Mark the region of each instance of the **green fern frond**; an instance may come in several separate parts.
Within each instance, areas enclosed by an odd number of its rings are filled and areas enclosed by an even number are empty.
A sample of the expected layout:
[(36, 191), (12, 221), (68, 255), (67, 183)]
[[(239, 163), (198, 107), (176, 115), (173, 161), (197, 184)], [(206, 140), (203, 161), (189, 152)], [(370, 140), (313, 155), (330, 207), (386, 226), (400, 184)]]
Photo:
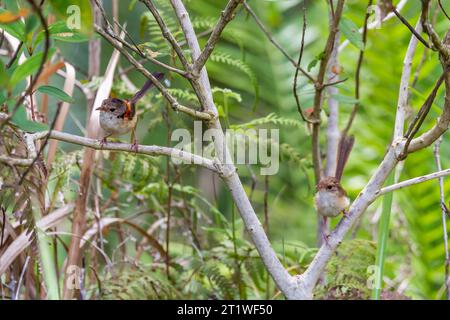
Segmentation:
[(210, 56), (210, 61), (223, 64), (228, 66), (232, 66), (247, 75), (252, 84), (254, 89), (255, 98), (254, 107), (257, 103), (259, 98), (259, 84), (257, 78), (255, 74), (248, 64), (241, 60), (233, 58), (232, 56), (228, 54), (223, 52), (216, 51)]
[[(198, 102), (198, 99), (196, 95), (190, 90), (186, 89), (172, 88), (171, 88), (167, 90), (171, 95), (181, 100), (181, 101), (190, 102)], [(162, 93), (161, 95), (160, 93), (156, 95), (156, 98), (161, 99), (162, 99)]]
[(284, 118), (279, 116), (274, 113), (271, 113), (265, 117), (252, 120), (252, 121), (242, 124), (236, 125), (232, 125), (231, 128), (236, 129), (248, 128), (252, 128), (263, 125), (271, 124), (279, 126), (288, 126), (297, 127), (301, 128), (303, 125), (303, 123), (297, 120), (292, 119), (288, 118)]

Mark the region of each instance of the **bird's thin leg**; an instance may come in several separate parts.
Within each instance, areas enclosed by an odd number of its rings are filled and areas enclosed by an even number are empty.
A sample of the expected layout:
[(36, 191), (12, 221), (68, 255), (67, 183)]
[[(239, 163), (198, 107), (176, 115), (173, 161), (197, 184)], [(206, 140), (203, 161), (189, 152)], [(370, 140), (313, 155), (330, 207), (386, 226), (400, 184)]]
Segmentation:
[(131, 148), (135, 153), (137, 153), (139, 148), (137, 138), (135, 133), (135, 129), (132, 129), (131, 136), (132, 142), (133, 140)]
[(111, 134), (104, 136), (100, 141), (100, 148), (103, 149), (105, 144), (107, 143), (107, 138), (111, 136)]
[(328, 240), (329, 236), (326, 232), (325, 227), (327, 223), (327, 217), (325, 216), (323, 216), (323, 227), (324, 225), (322, 236), (323, 243), (325, 243), (328, 247), (329, 245)]

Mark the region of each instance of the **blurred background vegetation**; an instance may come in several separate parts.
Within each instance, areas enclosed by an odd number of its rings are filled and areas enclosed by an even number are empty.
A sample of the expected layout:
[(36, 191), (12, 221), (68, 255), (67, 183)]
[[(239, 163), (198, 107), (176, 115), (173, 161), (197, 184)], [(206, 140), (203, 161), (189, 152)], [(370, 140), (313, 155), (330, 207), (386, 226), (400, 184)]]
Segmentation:
[[(125, 218), (129, 223), (112, 224), (91, 240), (112, 260), (107, 264), (93, 246), (86, 246), (86, 298), (156, 299), (171, 298), (230, 298), (253, 299), (281, 297), (259, 260), (257, 253), (243, 229), (243, 224), (227, 190), (218, 178), (199, 168), (174, 165), (166, 159), (110, 152), (104, 152), (103, 166), (96, 168), (93, 192), (101, 199), (99, 204), (89, 201), (88, 226), (93, 227), (95, 207), (100, 205), (101, 217)], [(267, 222), (269, 238), (286, 267), (294, 274), (303, 271), (316, 253), (316, 213), (313, 205), (314, 181), (311, 159), (311, 139), (297, 111), (292, 91), (295, 68), (268, 40), (245, 10), (239, 10), (236, 18), (227, 27), (219, 44), (207, 66), (223, 126), (280, 128), (280, 171), (274, 176), (259, 176), (258, 166), (239, 166), (239, 173), (261, 222)], [(434, 180), (394, 192), (383, 287), (415, 299), (445, 299), (444, 276), (445, 257), (438, 182)], [(369, 30), (361, 77), (361, 107), (351, 131), (357, 139), (344, 175), (343, 184), (353, 200), (381, 161), (392, 134), (403, 59), (411, 34), (395, 17), (384, 23), (380, 29)], [(329, 265), (327, 277), (318, 289), (318, 298), (330, 298), (328, 288), (366, 288), (367, 267), (374, 264), (375, 248), (381, 205), (380, 199), (372, 204), (347, 239), (340, 252)], [(289, 54), (296, 59), (300, 46), (303, 0), (254, 0), (249, 2), (274, 37)], [(193, 129), (191, 118), (171, 111), (156, 90), (148, 94), (139, 107), (138, 137), (141, 144), (173, 145), (168, 134), (175, 128)], [(74, 201), (78, 193), (79, 167), (82, 151), (75, 145), (60, 142), (60, 151), (51, 172), (47, 192), (55, 208)], [(133, 39), (153, 51), (162, 62), (174, 63), (152, 17), (139, 1), (119, 1), (120, 23), (124, 24)], [(318, 71), (311, 63), (323, 50), (328, 32), (327, 0), (306, 2), (307, 26), (303, 67), (310, 65), (312, 74)], [(436, 53), (428, 52), (419, 44), (413, 66), (415, 71), (425, 53), (423, 65), (410, 99), (411, 116), (420, 107), (441, 73), (441, 67)], [(340, 128), (344, 126), (353, 107), (355, 69), (359, 50), (350, 43), (339, 55), (344, 83), (339, 84)], [(64, 59), (76, 67), (78, 80), (95, 89), (101, 79), (86, 82), (88, 66), (88, 43), (53, 40), (53, 46)], [(185, 1), (198, 34), (211, 28), (227, 1), (198, 1)], [(409, 156), (399, 176), (402, 180), (436, 171), (432, 147)], [(77, 89), (63, 131), (84, 136), (86, 118), (86, 97)], [(194, 102), (187, 82), (177, 76), (169, 75), (165, 83), (179, 99), (188, 105)], [(367, 5), (366, 1), (348, 0), (343, 15), (362, 28)], [(182, 37), (168, 1), (157, 2), (169, 27), (180, 41)], [(70, 236), (61, 234), (53, 249), (57, 256), (56, 269), (61, 270)], [(420, 15), (420, 1), (409, 1), (402, 11), (403, 16), (414, 25)], [(313, 87), (300, 77), (299, 90), (304, 109), (312, 106)], [(444, 95), (441, 88), (423, 130), (432, 126), (442, 110)], [(441, 143), (442, 168), (450, 167), (450, 144), (447, 134)], [(141, 231), (151, 235), (170, 255), (170, 267), (165, 260)], [(115, 77), (113, 92), (116, 96), (132, 96), (119, 77)], [(449, 25), (443, 14), (437, 13), (435, 28), (442, 38)], [(112, 53), (112, 47), (102, 40), (102, 75)], [(130, 70), (126, 75), (139, 87), (145, 80), (136, 70)], [(3, 196), (4, 204), (12, 221), (13, 200)], [(63, 78), (51, 77), (50, 85), (63, 88)], [(170, 231), (165, 230), (169, 197), (171, 214)], [(50, 98), (50, 120), (56, 109), (56, 101)], [(112, 12), (111, 1), (103, 1), (108, 14)], [(119, 66), (125, 70), (130, 65), (122, 58)], [(444, 8), (450, 9), (450, 0), (443, 0)], [(341, 297), (369, 297), (369, 292), (359, 295)], [(158, 70), (150, 63), (145, 63), (150, 71)], [(69, 230), (70, 220), (59, 230)], [(208, 39), (203, 36), (201, 46)], [(250, 121), (260, 119), (256, 125)], [(446, 182), (446, 195), (450, 189)]]

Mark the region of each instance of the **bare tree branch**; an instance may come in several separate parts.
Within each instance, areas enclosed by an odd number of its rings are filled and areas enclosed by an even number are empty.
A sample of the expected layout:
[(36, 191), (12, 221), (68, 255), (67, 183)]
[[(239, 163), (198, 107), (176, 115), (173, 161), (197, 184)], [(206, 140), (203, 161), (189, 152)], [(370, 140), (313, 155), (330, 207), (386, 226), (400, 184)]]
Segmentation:
[[(404, 59), (398, 99), (396, 117), (394, 129), (394, 137), (397, 138), (403, 136), (406, 109), (408, 101), (409, 95), (409, 86), (411, 74), (412, 64), (413, 58), (415, 54), (418, 42), (417, 37), (411, 37)], [(416, 25), (416, 31), (421, 33), (422, 27), (420, 21), (418, 21)]]
[[(243, 2), (243, 0), (230, 0), (227, 4), (225, 8), (221, 13), (221, 15), (212, 32), (203, 50), (197, 59), (193, 62), (193, 69), (194, 73), (199, 73), (206, 63), (211, 54), (220, 38), (221, 34), (228, 23), (233, 19), (235, 11), (239, 4)], [(188, 40), (188, 46), (189, 44), (189, 38)]]
[[(442, 214), (441, 215), (443, 232), (443, 236), (445, 256), (444, 270), (445, 270), (444, 282), (446, 297), (447, 300), (450, 300), (450, 256), (448, 240), (447, 229), (447, 209), (445, 203), (444, 185), (444, 181), (443, 177), (439, 177), (440, 204)], [(438, 171), (442, 171), (442, 167), (440, 157), (440, 147), (443, 137), (442, 135), (436, 142), (434, 149), (434, 154), (436, 166)]]
[[(450, 51), (448, 47), (448, 42), (446, 46), (444, 46), (444, 43), (440, 40), (439, 36), (434, 29), (429, 20), (429, 16), (430, 0), (422, 0), (422, 9), (421, 20), (424, 31), (429, 37), (433, 45), (433, 49), (438, 51), (443, 58), (446, 62), (444, 63), (450, 63)], [(449, 37), (449, 33), (447, 33), (447, 37)]]
[[(154, 146), (138, 145), (137, 151), (133, 149), (131, 144), (125, 143), (117, 143), (107, 142), (102, 145), (98, 139), (92, 139), (58, 131), (53, 131), (50, 133), (46, 131), (32, 134), (26, 134), (25, 139), (27, 143), (27, 147), (30, 153), (30, 159), (20, 159), (29, 162), (36, 153), (34, 145), (34, 141), (46, 138), (48, 135), (50, 139), (52, 139), (87, 147), (96, 150), (103, 150), (120, 151), (146, 155), (155, 156), (163, 155), (185, 161), (188, 164), (194, 164), (202, 166), (214, 172), (219, 173), (218, 167), (214, 160), (208, 159), (179, 149), (160, 146)], [(18, 162), (17, 165), (21, 165)]]
[(98, 26), (95, 26), (95, 30), (118, 50), (128, 61), (134, 65), (136, 69), (140, 72), (146, 77), (151, 80), (155, 87), (159, 90), (166, 100), (168, 100), (173, 110), (185, 113), (196, 119), (205, 120), (210, 121), (213, 117), (210, 113), (204, 112), (199, 111), (189, 108), (178, 103), (178, 102), (167, 90), (159, 81), (132, 56), (114, 39), (102, 29)]
[(170, 44), (175, 51), (186, 71), (190, 72), (191, 68), (190, 64), (186, 58), (180, 46), (175, 38), (166, 25), (158, 11), (156, 7), (151, 0), (139, 0), (144, 3), (153, 15), (161, 30), (162, 34)]
[(426, 175), (406, 180), (383, 188), (379, 190), (376, 194), (378, 196), (397, 190), (417, 184), (425, 182), (430, 180), (437, 179), (438, 179), (442, 177), (450, 175), (450, 169), (443, 170), (441, 169), (437, 169), (440, 171)]
[[(215, 150), (225, 169), (229, 174), (223, 177), (223, 179), (229, 189), (242, 218), (247, 231), (251, 237), (258, 252), (266, 268), (274, 280), (277, 286), (283, 293), (286, 297), (292, 299), (304, 297), (306, 294), (301, 288), (296, 286), (293, 279), (289, 274), (280, 261), (271, 245), (263, 228), (246, 194), (239, 177), (235, 169), (224, 140), (223, 132), (220, 123), (217, 118), (209, 122), (209, 127), (215, 129), (219, 132), (214, 142)], [(189, 15), (184, 6), (181, 0), (170, 0), (179, 20), (191, 51), (192, 56), (194, 60), (198, 59), (201, 53), (199, 44), (192, 25)], [(198, 79), (193, 79), (192, 84), (205, 110), (217, 115), (217, 109), (212, 98), (212, 94), (208, 76), (206, 69), (202, 68)]]
[[(297, 109), (303, 121), (311, 123), (312, 122), (310, 119), (306, 118), (303, 112), (298, 94), (297, 90), (298, 82), (298, 78), (300, 69), (296, 67), (293, 84), (293, 92), (295, 99), (297, 107)], [(306, 30), (307, 26), (306, 15), (306, 8), (304, 5), (303, 10), (303, 23), (301, 36), (299, 56), (296, 65), (300, 66), (302, 61), (304, 49), (304, 43)], [(246, 2), (244, 2), (244, 6), (247, 8), (248, 7), (249, 12), (253, 12)], [(257, 17), (255, 14), (255, 21), (259, 21)], [(270, 34), (267, 36), (270, 37)]]
[(355, 96), (356, 102), (352, 110), (350, 117), (344, 130), (343, 131), (343, 136), (347, 135), (351, 127), (359, 109), (360, 103), (359, 101), (360, 97), (360, 76), (362, 65), (364, 58), (364, 53), (367, 41), (368, 21), (370, 14), (369, 9), (372, 5), (372, 0), (369, 0), (366, 12), (363, 29), (362, 36), (363, 45), (364, 49), (360, 51), (357, 64), (355, 79)]
[(339, 24), (343, 11), (345, 0), (339, 0), (334, 11), (334, 19), (330, 22), (329, 33), (324, 51), (320, 63), (319, 71), (315, 85), (314, 105), (312, 117), (315, 122), (313, 125), (312, 140), (312, 154), (314, 169), (316, 183), (318, 183), (322, 176), (322, 162), (319, 139), (320, 135), (320, 116), (322, 108), (323, 99), (324, 83), (326, 72), (328, 70), (329, 62), (331, 56), (336, 42), (336, 38), (339, 34), (338, 29)]

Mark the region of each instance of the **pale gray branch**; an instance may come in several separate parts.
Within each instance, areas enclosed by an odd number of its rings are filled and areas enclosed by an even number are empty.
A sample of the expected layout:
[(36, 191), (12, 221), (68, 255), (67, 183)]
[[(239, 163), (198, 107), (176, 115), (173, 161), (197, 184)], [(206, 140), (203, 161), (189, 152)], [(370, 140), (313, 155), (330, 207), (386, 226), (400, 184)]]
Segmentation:
[[(398, 100), (396, 117), (394, 131), (394, 138), (397, 138), (403, 136), (406, 109), (408, 101), (409, 93), (409, 85), (411, 73), (412, 66), (412, 62), (417, 48), (418, 40), (416, 37), (411, 37), (406, 53), (403, 63), (403, 67), (400, 85)], [(419, 20), (416, 25), (415, 29), (417, 33), (421, 33), (422, 29), (422, 25), (420, 19)]]
[[(98, 150), (103, 150), (120, 151), (153, 156), (167, 156), (181, 160), (186, 163), (199, 165), (215, 172), (221, 174), (220, 167), (212, 160), (179, 149), (167, 147), (150, 145), (138, 145), (137, 151), (134, 150), (131, 144), (123, 143), (117, 143), (107, 142), (102, 145), (100, 140), (92, 139), (57, 131), (52, 131), (50, 134), (50, 139), (53, 139), (87, 147)], [(46, 131), (32, 134), (26, 134), (25, 137), (26, 141), (33, 141), (45, 138), (49, 133)], [(27, 143), (29, 152), (30, 160), (34, 159), (33, 154), (35, 154), (34, 143)]]
[[(214, 143), (216, 154), (230, 174), (224, 177), (224, 181), (229, 189), (235, 204), (238, 209), (247, 230), (266, 268), (274, 280), (277, 286), (288, 299), (298, 299), (306, 296), (302, 288), (296, 285), (294, 279), (284, 267), (278, 258), (268, 239), (266, 234), (248, 198), (237, 173), (234, 169), (234, 166), (228, 150), (224, 141), (224, 136), (220, 123), (217, 118), (209, 122), (209, 127), (216, 129), (220, 134), (217, 135)], [(194, 62), (198, 59), (201, 53), (200, 47), (188, 13), (185, 8), (181, 0), (171, 0), (171, 3), (179, 20), (191, 52)], [(217, 109), (213, 100), (208, 76), (206, 68), (202, 68), (198, 79), (193, 79), (192, 84), (204, 108), (214, 114), (217, 114)]]
[[(443, 177), (439, 177), (440, 204), (441, 210), (441, 218), (442, 222), (443, 236), (445, 256), (444, 271), (445, 269), (444, 283), (446, 294), (446, 299), (450, 301), (450, 256), (448, 240), (447, 229), (447, 209), (445, 204), (444, 181)], [(440, 146), (443, 138), (442, 136), (436, 141), (434, 149), (434, 154), (436, 166), (438, 171), (442, 171), (442, 167), (440, 157)]]
[(450, 169), (445, 169), (447, 170), (442, 170), (426, 175), (406, 180), (383, 188), (379, 190), (376, 194), (378, 196), (385, 194), (390, 192), (417, 184), (425, 182), (433, 179), (437, 179), (445, 176), (450, 175)]

